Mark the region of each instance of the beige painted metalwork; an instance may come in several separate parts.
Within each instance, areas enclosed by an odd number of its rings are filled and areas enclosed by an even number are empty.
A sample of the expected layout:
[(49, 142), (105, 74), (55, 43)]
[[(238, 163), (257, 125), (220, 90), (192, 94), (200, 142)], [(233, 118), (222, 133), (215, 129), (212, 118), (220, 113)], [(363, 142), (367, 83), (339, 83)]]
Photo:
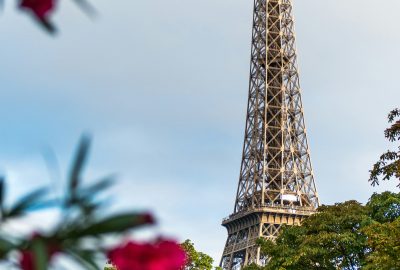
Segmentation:
[(294, 25), (292, 0), (254, 0), (250, 79), (248, 105), (242, 161), (234, 210), (234, 214), (223, 220), (222, 225), (228, 229), (228, 237), (221, 261), (223, 269), (240, 269), (245, 265), (256, 263), (263, 266), (267, 260), (260, 255), (260, 251), (255, 242), (260, 237), (275, 239), (282, 224), (297, 225), (305, 218), (314, 213), (319, 204), (319, 200), (315, 184), (306, 134), (299, 81)]

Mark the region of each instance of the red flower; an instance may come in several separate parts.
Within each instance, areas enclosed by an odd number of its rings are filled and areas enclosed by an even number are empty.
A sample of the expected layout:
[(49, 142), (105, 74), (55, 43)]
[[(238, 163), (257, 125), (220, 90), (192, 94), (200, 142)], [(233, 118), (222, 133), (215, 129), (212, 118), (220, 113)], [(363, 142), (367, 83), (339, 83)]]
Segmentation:
[(186, 254), (176, 242), (165, 240), (161, 240), (153, 244), (149, 243), (141, 243), (129, 242), (113, 249), (108, 252), (108, 257), (112, 263), (116, 266), (118, 270), (179, 270), (184, 266), (186, 258)]
[(41, 20), (46, 20), (47, 17), (49, 13), (53, 11), (55, 6), (55, 0), (22, 0), (20, 3), (20, 8), (25, 9), (31, 10), (33, 12), (35, 16)]

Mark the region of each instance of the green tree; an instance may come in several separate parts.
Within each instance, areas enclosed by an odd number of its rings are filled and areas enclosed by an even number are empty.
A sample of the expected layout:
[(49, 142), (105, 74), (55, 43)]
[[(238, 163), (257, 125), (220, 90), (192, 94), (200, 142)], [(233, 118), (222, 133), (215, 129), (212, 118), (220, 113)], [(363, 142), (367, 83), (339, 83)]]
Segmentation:
[(284, 226), (275, 242), (263, 239), (258, 240), (263, 255), (270, 258), (268, 265), (264, 267), (253, 265), (246, 267), (246, 270), (254, 270), (258, 269), (269, 270), (275, 269), (286, 270), (324, 269), (328, 270), (347, 269), (364, 269), (368, 270), (377, 269), (387, 270), (400, 269), (400, 256), (398, 256), (400, 249), (400, 193), (385, 192), (381, 194), (373, 194), (365, 207), (354, 200), (343, 203), (338, 203), (332, 206), (323, 206), (318, 209), (318, 213), (306, 219), (301, 226)]
[(271, 258), (265, 269), (286, 269), (290, 270), (323, 269), (331, 270), (342, 269), (359, 269), (364, 263), (368, 249), (367, 244), (367, 237), (359, 231), (366, 224), (372, 223), (367, 214), (366, 207), (355, 201), (349, 201), (342, 203), (338, 203), (332, 206), (321, 206), (318, 213), (306, 219), (301, 226), (288, 226), (283, 228), (275, 243), (268, 240), (260, 240), (260, 244), (262, 249), (262, 253)]
[(194, 244), (189, 240), (185, 240), (181, 245), (182, 247), (185, 251), (187, 255), (187, 261), (184, 270), (211, 270), (213, 267), (213, 259), (208, 255), (202, 252), (197, 251), (194, 246)]
[(259, 266), (256, 264), (253, 263), (249, 265), (245, 267), (244, 266), (244, 270), (260, 270), (265, 268)]
[[(397, 150), (389, 150), (381, 156), (379, 161), (375, 164), (370, 172), (370, 177), (369, 181), (374, 185), (379, 185), (379, 177), (382, 177), (383, 180), (388, 180), (394, 177), (400, 181), (400, 146), (398, 146)], [(400, 142), (400, 109), (398, 108), (390, 112), (388, 116), (388, 121), (391, 126), (385, 130), (385, 137), (391, 142)], [(400, 188), (400, 182), (398, 186)]]
[(372, 195), (367, 205), (369, 214), (374, 221), (373, 223), (363, 229), (363, 234), (364, 232), (368, 239), (368, 245), (371, 251), (368, 255), (367, 258), (366, 270), (379, 269), (383, 270), (400, 269), (400, 255), (399, 257), (400, 246), (400, 193), (383, 192), (385, 193)]
[(372, 219), (376, 221), (381, 223), (392, 222), (400, 217), (400, 193), (384, 192), (380, 194), (376, 193), (372, 195), (367, 204), (368, 212)]
[(377, 223), (367, 227), (363, 231), (368, 237), (368, 245), (372, 250), (370, 254), (368, 255), (365, 270), (373, 270), (377, 269), (384, 270), (400, 269), (400, 258), (399, 254), (400, 248), (400, 218), (397, 218), (395, 221), (386, 223)]

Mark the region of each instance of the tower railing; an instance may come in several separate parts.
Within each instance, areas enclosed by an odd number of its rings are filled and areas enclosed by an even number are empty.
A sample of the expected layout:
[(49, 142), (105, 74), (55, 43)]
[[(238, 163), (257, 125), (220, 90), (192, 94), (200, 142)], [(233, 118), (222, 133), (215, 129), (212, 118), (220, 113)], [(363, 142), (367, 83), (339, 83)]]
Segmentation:
[(315, 213), (316, 211), (313, 207), (295, 206), (279, 206), (272, 204), (263, 204), (262, 206), (256, 207), (246, 208), (248, 209), (230, 215), (222, 220), (222, 224), (226, 224), (228, 221), (235, 220), (253, 213), (272, 212), (278, 213), (281, 212), (286, 214), (289, 213), (301, 215), (310, 215)]

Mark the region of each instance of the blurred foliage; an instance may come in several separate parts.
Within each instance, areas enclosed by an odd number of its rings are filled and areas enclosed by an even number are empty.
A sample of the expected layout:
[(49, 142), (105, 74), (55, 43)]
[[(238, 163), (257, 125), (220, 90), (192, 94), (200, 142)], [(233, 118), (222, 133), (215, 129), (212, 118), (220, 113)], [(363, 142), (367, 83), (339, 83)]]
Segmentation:
[[(109, 188), (115, 182), (112, 176), (105, 177), (90, 185), (84, 185), (82, 174), (87, 161), (90, 145), (90, 140), (88, 136), (83, 136), (79, 144), (69, 175), (67, 188), (63, 198), (49, 199), (48, 189), (41, 188), (24, 196), (11, 206), (7, 207), (4, 202), (5, 194), (5, 179), (0, 179), (0, 260), (10, 260), (14, 251), (18, 251), (20, 257), (19, 264), (22, 269), (30, 269), (43, 270), (48, 269), (52, 257), (58, 254), (63, 254), (74, 260), (86, 269), (101, 269), (96, 262), (105, 251), (106, 247), (103, 240), (104, 236), (117, 236), (140, 226), (154, 223), (152, 216), (147, 213), (130, 212), (119, 214), (106, 214), (104, 202), (99, 199), (99, 195)], [(42, 209), (46, 207), (59, 207), (62, 211), (62, 216), (57, 225), (45, 234), (36, 232), (32, 236), (25, 238), (5, 232), (1, 228), (6, 222), (20, 218), (34, 210)], [(96, 242), (88, 246), (88, 241)]]
[[(52, 21), (52, 17), (57, 7), (60, 0), (16, 0), (17, 4), (20, 9), (29, 14), (35, 21), (39, 25), (46, 31), (51, 34), (56, 33), (57, 29)], [(90, 4), (87, 0), (73, 0), (78, 7), (84, 12), (88, 15), (93, 17), (96, 13), (94, 8)], [(4, 0), (0, 0), (0, 10), (4, 4)]]
[[(394, 177), (399, 181), (398, 187), (400, 187), (400, 144), (395, 151), (389, 150), (385, 153), (381, 155), (380, 160), (375, 164), (370, 172), (370, 182), (374, 185), (379, 185), (379, 177), (382, 177), (382, 180), (389, 180)], [(385, 130), (385, 137), (391, 142), (395, 142), (400, 143), (400, 109), (398, 108), (390, 112), (388, 116), (388, 121), (391, 126)]]
[(372, 195), (366, 207), (355, 201), (349, 201), (329, 206), (323, 206), (319, 208), (317, 213), (306, 219), (301, 226), (284, 226), (275, 242), (264, 239), (257, 240), (263, 255), (269, 258), (269, 263), (264, 267), (253, 265), (244, 268), (248, 270), (262, 269), (267, 270), (273, 269), (292, 270), (324, 269), (328, 270), (347, 269), (400, 269), (400, 256), (398, 256), (400, 249), (400, 193), (383, 192), (385, 193)]

